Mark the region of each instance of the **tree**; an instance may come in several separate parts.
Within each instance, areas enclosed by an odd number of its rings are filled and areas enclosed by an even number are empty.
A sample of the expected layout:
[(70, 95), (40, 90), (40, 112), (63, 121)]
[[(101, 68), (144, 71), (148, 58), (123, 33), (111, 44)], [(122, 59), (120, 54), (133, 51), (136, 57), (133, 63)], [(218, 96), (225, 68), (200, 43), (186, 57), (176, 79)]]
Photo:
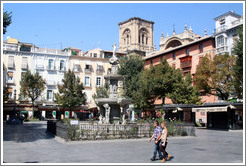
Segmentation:
[(65, 72), (64, 77), (62, 80), (63, 84), (62, 85), (58, 85), (58, 93), (55, 93), (55, 102), (56, 102), (64, 107), (68, 107), (70, 112), (74, 106), (75, 107), (76, 107), (86, 104), (86, 94), (83, 92), (84, 88), (83, 83), (81, 83), (79, 77), (76, 77), (74, 73), (74, 72), (69, 69), (68, 72)]
[(11, 16), (12, 12), (9, 13), (8, 11), (4, 11), (3, 18), (3, 33), (4, 35), (7, 31), (7, 27), (13, 22), (11, 20), (12, 16), (12, 14)]
[(174, 71), (174, 70), (168, 63), (166, 59), (167, 58), (163, 58), (161, 63), (159, 65), (155, 66), (154, 67), (153, 74), (151, 78), (154, 84), (154, 90), (153, 88), (154, 94), (154, 95), (160, 99), (162, 99), (163, 103), (164, 105), (165, 103), (165, 96), (166, 98), (169, 93), (173, 93), (172, 92), (174, 88), (173, 86), (175, 82), (175, 78), (173, 77)]
[(108, 98), (109, 96), (108, 92), (109, 88), (109, 85), (107, 81), (106, 81), (103, 87), (100, 87), (96, 88), (96, 92), (94, 93), (92, 97), (93, 97), (94, 100), (98, 98)]
[(240, 27), (237, 32), (239, 38), (235, 40), (233, 49), (232, 53), (236, 56), (236, 64), (234, 68), (234, 83), (235, 91), (238, 95), (238, 98), (242, 99), (243, 95), (243, 29), (244, 28)]
[(210, 56), (205, 56), (200, 64), (198, 65), (197, 70), (195, 74), (195, 82), (197, 86), (198, 90), (202, 90), (207, 93), (213, 94), (213, 93), (218, 96), (223, 100), (227, 100), (229, 97), (233, 92), (233, 68), (235, 64), (235, 58), (232, 54), (231, 56), (227, 53), (223, 54), (216, 55), (213, 59), (207, 57), (209, 57)]
[(135, 108), (139, 110), (140, 109), (144, 110), (146, 108), (151, 108), (153, 105), (156, 97), (154, 95), (154, 82), (152, 81), (153, 77), (154, 68), (152, 65), (151, 68), (147, 69), (144, 69), (141, 73), (139, 79), (139, 85), (138, 89), (134, 94), (133, 92), (133, 96), (132, 103), (133, 103)]
[(124, 75), (124, 96), (126, 96), (132, 98), (133, 98), (133, 94), (137, 92), (138, 90), (139, 84), (139, 80), (140, 74), (144, 67), (144, 61), (143, 61), (141, 56), (135, 54), (131, 54), (129, 55), (120, 61), (119, 67), (118, 70), (118, 74), (123, 75)]
[(27, 70), (27, 72), (23, 75), (20, 85), (21, 83), (21, 90), (20, 90), (23, 95), (28, 97), (32, 99), (31, 100), (33, 109), (34, 112), (34, 103), (36, 99), (40, 96), (41, 96), (42, 91), (45, 89), (45, 80), (40, 76), (38, 72), (37, 72), (33, 74), (29, 71), (31, 70)]
[(180, 69), (176, 69), (173, 75), (174, 79), (175, 77), (175, 82), (173, 85), (173, 89), (171, 93), (169, 93), (167, 97), (171, 99), (174, 104), (198, 104), (198, 105), (202, 104), (200, 94), (197, 90), (196, 87), (192, 86), (192, 78), (190, 74), (187, 74), (184, 78)]

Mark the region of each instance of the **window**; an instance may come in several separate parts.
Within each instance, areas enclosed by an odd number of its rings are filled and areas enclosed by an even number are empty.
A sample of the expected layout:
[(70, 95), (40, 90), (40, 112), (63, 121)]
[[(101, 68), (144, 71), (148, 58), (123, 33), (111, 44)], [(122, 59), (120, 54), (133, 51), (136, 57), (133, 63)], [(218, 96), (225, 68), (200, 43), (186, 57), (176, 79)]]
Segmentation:
[(60, 60), (60, 70), (65, 70), (64, 64), (64, 60)]
[(90, 85), (90, 77), (86, 76), (85, 75), (84, 85), (87, 87), (91, 86)]
[(225, 19), (221, 19), (220, 21), (220, 25), (224, 25), (225, 23)]
[(8, 61), (8, 67), (14, 68), (14, 56), (9, 56)]
[(36, 59), (36, 68), (39, 69), (44, 69), (44, 62), (43, 58), (39, 57)]
[(222, 35), (223, 36), (219, 36), (217, 39), (217, 47), (225, 46), (224, 45), (224, 36)]
[(13, 90), (13, 88), (8, 87), (7, 90), (9, 94), (9, 98), (12, 98)]
[(142, 34), (142, 44), (144, 44), (144, 34)]
[(96, 58), (97, 57), (97, 53), (95, 53), (92, 55)]
[(97, 73), (99, 73), (103, 72), (103, 65), (97, 65)]
[(47, 99), (48, 101), (52, 101), (53, 99), (53, 94), (52, 90), (47, 90)]
[(146, 38), (146, 45), (148, 45), (148, 38)]
[(203, 44), (200, 44), (199, 47), (200, 53), (204, 52), (203, 51)]
[(13, 72), (10, 72), (9, 70), (8, 75), (8, 79), (9, 81), (13, 80)]
[(27, 61), (27, 57), (22, 57), (22, 69), (27, 69), (28, 67)]
[(90, 64), (86, 64), (85, 67), (85, 71), (87, 72), (91, 72), (91, 65)]
[(150, 60), (150, 64), (152, 65), (153, 64), (153, 60)]
[(96, 77), (96, 87), (101, 87), (102, 83), (102, 78), (100, 77)]
[(173, 53), (173, 60), (177, 59), (176, 58), (176, 53)]
[(53, 59), (49, 59), (48, 69), (54, 69), (54, 60)]
[(186, 55), (189, 55), (189, 49), (186, 49)]

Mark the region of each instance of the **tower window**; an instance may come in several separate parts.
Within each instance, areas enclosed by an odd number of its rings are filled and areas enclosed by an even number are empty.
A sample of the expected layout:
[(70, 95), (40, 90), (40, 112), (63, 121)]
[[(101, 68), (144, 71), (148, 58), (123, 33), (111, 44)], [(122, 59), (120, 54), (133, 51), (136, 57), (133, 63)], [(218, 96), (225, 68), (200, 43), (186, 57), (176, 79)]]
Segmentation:
[(142, 44), (144, 44), (144, 34), (142, 34)]

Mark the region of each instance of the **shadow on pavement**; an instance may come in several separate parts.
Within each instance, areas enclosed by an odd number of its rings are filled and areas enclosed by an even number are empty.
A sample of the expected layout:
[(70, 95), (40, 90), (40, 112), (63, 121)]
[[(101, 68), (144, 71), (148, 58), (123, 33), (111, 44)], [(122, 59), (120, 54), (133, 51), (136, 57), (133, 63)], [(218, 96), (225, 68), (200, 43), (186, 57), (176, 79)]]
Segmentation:
[(18, 124), (16, 125), (3, 123), (3, 141), (7, 141), (24, 142), (33, 142), (37, 140), (44, 139), (50, 139), (54, 138), (54, 136), (50, 134), (46, 133), (46, 123), (42, 122), (38, 123), (40, 122), (33, 123), (27, 122), (25, 123), (24, 121), (24, 124)]

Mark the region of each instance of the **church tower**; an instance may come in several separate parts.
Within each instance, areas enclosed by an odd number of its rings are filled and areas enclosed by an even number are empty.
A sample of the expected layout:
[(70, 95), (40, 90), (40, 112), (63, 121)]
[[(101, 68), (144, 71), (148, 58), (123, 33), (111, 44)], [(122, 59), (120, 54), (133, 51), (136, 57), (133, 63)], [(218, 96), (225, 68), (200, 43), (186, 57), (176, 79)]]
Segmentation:
[(119, 51), (122, 52), (127, 52), (136, 51), (143, 52), (145, 55), (145, 52), (153, 51), (154, 50), (153, 43), (153, 26), (154, 22), (145, 20), (142, 19), (137, 17), (134, 17), (119, 23)]

